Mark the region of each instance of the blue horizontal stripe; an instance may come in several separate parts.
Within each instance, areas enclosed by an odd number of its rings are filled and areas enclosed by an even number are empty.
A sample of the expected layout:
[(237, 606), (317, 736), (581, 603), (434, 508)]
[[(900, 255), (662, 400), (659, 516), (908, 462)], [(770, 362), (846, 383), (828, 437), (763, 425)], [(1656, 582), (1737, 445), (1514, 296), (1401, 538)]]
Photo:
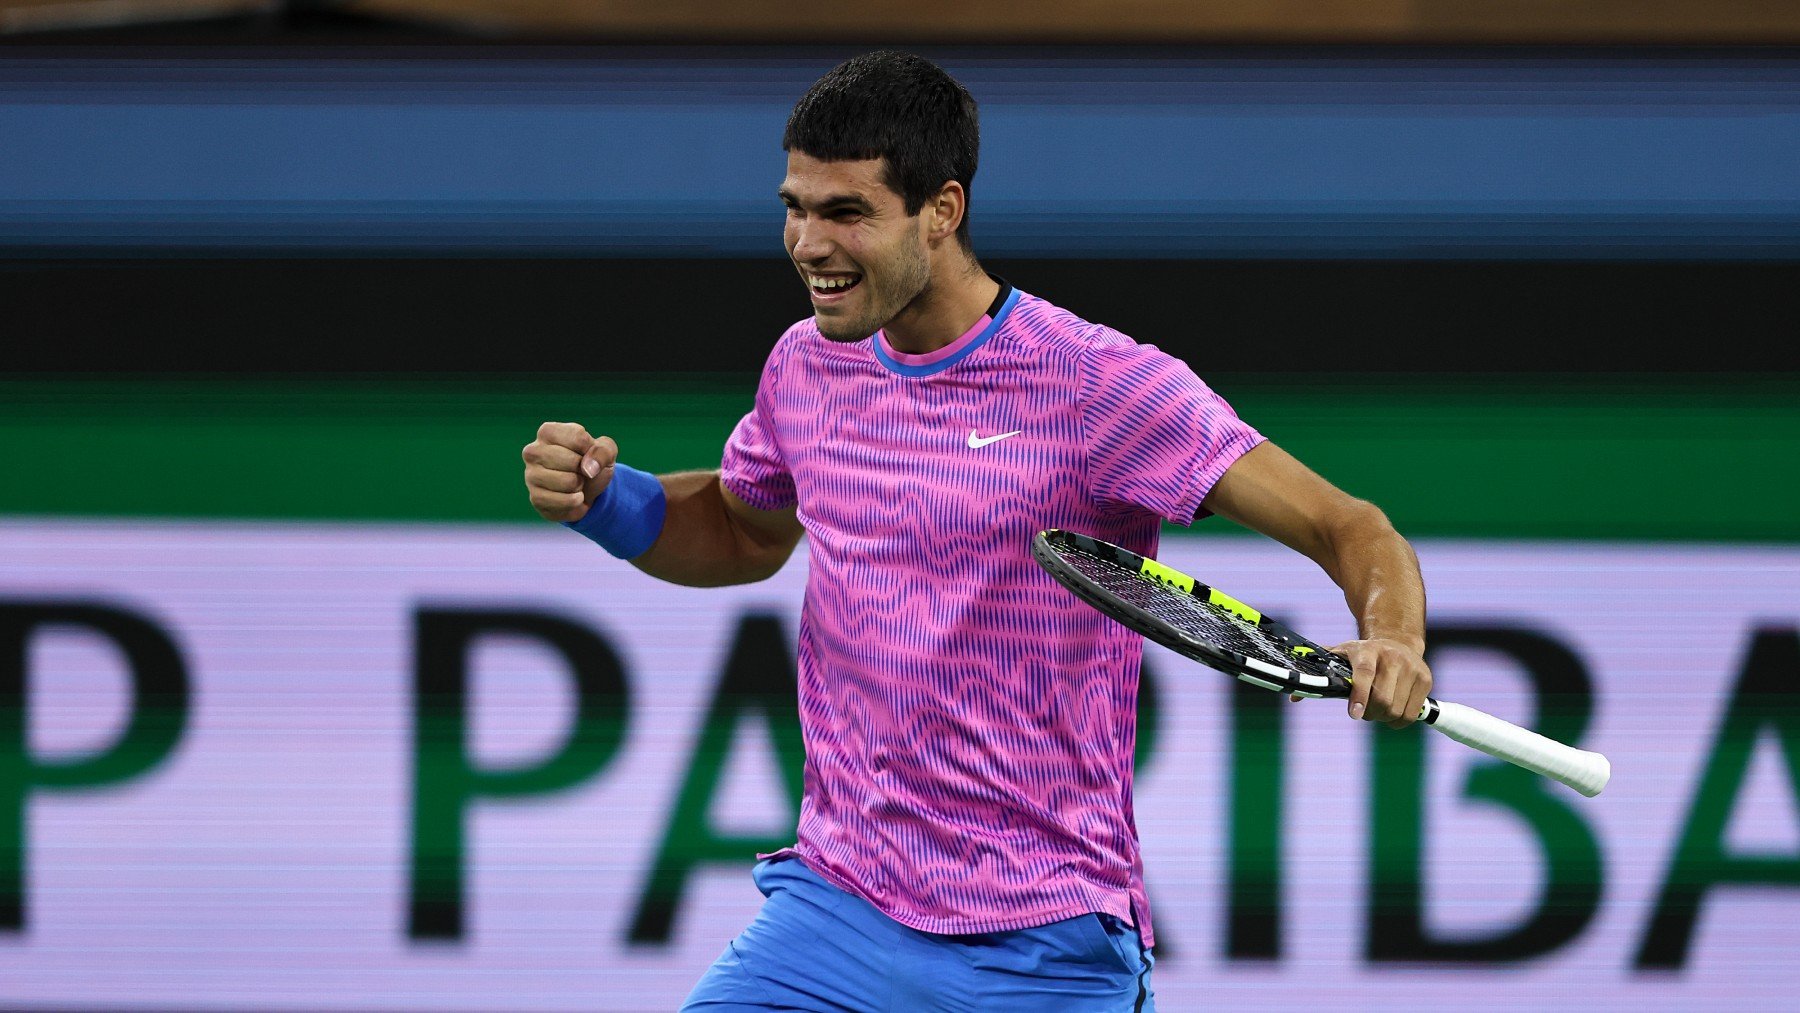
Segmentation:
[[(975, 244), (983, 256), (1132, 258), (1283, 257), (1625, 259), (1676, 257), (1719, 259), (1792, 258), (1800, 254), (1800, 205), (1780, 204), (1652, 215), (1552, 207), (1497, 213), (1490, 208), (1394, 207), (1357, 214), (1183, 207), (1152, 214), (1135, 208), (1072, 213), (1062, 204), (984, 206)], [(242, 202), (226, 211), (204, 202), (58, 202), (0, 202), (0, 254), (108, 256), (130, 251), (201, 255), (210, 249), (269, 255), (360, 253), (364, 254), (712, 257), (782, 257), (780, 212), (766, 208), (724, 205), (673, 217), (662, 212), (594, 203), (342, 202), (327, 208), (292, 202)]]
[[(983, 102), (984, 152), (970, 207), (979, 251), (996, 256), (1798, 257), (1800, 244), (1800, 60), (1769, 59), (1416, 59), (945, 60)], [(614, 58), (587, 60), (0, 60), (0, 248), (28, 254), (138, 251), (539, 253), (555, 255), (780, 256), (780, 131), (793, 100), (831, 60), (795, 57), (682, 61)]]

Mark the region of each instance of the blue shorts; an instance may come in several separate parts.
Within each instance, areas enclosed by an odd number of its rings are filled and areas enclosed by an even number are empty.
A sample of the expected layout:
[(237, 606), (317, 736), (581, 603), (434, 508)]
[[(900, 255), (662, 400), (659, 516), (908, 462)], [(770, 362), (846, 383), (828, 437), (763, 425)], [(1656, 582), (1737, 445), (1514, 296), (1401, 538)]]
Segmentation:
[(681, 1010), (708, 1013), (739, 1010), (873, 1011), (1092, 1011), (1154, 1013), (1149, 973), (1155, 961), (1132, 926), (1108, 914), (1087, 914), (1025, 929), (963, 935), (928, 934), (900, 924), (860, 898), (831, 885), (798, 859), (759, 862), (752, 876), (767, 900), (756, 918), (727, 948), (691, 992)]

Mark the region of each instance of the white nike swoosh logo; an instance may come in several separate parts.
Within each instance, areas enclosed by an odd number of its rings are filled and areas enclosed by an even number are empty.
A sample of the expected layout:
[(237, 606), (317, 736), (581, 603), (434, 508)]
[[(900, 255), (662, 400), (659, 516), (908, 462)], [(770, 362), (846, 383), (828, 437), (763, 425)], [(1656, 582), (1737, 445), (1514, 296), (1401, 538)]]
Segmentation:
[(979, 448), (1019, 434), (1023, 431), (1014, 431), (989, 437), (981, 437), (977, 435), (977, 431), (972, 429), (968, 439), (967, 446), (973, 449)]

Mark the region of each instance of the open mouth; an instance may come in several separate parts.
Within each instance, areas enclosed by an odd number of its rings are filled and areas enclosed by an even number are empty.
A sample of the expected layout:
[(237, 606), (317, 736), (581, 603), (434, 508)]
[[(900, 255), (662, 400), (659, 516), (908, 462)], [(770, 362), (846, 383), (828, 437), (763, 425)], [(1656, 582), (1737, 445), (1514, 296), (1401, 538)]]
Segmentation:
[(808, 273), (806, 277), (810, 291), (814, 296), (827, 298), (843, 294), (856, 287), (862, 279), (861, 274), (816, 274)]

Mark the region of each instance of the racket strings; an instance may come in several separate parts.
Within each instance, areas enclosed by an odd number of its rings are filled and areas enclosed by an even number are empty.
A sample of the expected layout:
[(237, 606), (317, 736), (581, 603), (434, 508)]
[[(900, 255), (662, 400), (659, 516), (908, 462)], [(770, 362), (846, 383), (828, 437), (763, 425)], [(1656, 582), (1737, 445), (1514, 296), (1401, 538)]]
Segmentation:
[(1067, 544), (1054, 546), (1059, 556), (1070, 566), (1109, 593), (1182, 631), (1201, 637), (1226, 650), (1294, 670), (1324, 675), (1329, 667), (1308, 657), (1290, 654), (1290, 645), (1258, 626), (1226, 610), (1195, 597), (1143, 578), (1137, 571)]

